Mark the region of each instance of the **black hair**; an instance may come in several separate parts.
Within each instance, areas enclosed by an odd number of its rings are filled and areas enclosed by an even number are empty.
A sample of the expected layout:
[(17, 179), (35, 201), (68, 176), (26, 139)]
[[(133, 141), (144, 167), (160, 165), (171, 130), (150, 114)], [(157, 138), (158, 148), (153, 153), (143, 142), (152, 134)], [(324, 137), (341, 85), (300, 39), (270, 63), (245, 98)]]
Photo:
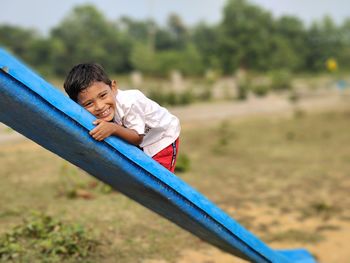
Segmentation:
[(95, 82), (102, 82), (110, 86), (111, 86), (112, 82), (109, 78), (107, 74), (102, 66), (96, 63), (82, 63), (84, 64), (79, 64), (73, 67), (68, 74), (65, 80), (64, 84), (64, 88), (69, 97), (77, 103), (78, 96), (80, 92), (86, 89), (90, 86)]

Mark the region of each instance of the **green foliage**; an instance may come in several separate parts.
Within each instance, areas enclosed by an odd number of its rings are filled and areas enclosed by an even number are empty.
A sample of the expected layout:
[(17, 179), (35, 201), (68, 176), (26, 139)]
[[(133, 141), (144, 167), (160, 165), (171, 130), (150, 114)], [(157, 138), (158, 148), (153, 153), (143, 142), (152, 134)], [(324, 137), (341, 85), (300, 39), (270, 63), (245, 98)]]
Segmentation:
[(341, 209), (335, 205), (328, 201), (320, 200), (317, 201), (312, 203), (308, 207), (304, 209), (303, 214), (304, 217), (310, 217), (315, 216), (320, 217), (326, 220), (336, 215), (341, 213)]
[(223, 10), (223, 19), (218, 24), (210, 25), (201, 23), (189, 29), (178, 14), (170, 14), (166, 25), (161, 27), (151, 20), (139, 21), (126, 17), (113, 21), (108, 20), (103, 13), (90, 4), (77, 5), (47, 36), (40, 36), (36, 31), (8, 25), (0, 25), (0, 44), (13, 52), (45, 75), (65, 76), (73, 64), (94, 61), (100, 63), (112, 74), (125, 73), (137, 70), (149, 75), (166, 76), (172, 70), (176, 69), (187, 75), (198, 76), (210, 68), (229, 75), (239, 68), (258, 71), (285, 69), (292, 72), (301, 71), (325, 71), (325, 61), (331, 57), (338, 61), (340, 69), (350, 69), (350, 19), (346, 20), (342, 25), (337, 26), (329, 16), (320, 21), (316, 21), (307, 29), (301, 20), (292, 16), (273, 17), (269, 11), (247, 0), (228, 0)]
[(180, 153), (177, 159), (176, 164), (175, 173), (183, 173), (189, 171), (191, 165), (190, 164), (190, 159), (187, 154), (181, 153)]
[(64, 223), (47, 215), (36, 212), (29, 218), (24, 220), (22, 224), (15, 227), (9, 232), (0, 237), (0, 257), (1, 261), (23, 262), (24, 259), (33, 258), (42, 262), (61, 262), (65, 260), (71, 260), (80, 261), (92, 255), (98, 246), (98, 242), (90, 237), (82, 226), (77, 224), (70, 224)]
[(291, 75), (289, 71), (285, 70), (279, 70), (271, 72), (271, 86), (272, 90), (290, 90), (292, 87), (291, 79)]
[[(343, 52), (349, 44), (350, 38), (346, 36), (346, 30), (344, 27), (337, 28), (336, 24), (334, 22), (331, 17), (326, 16), (319, 22), (314, 22), (310, 28), (308, 33), (308, 37), (306, 45), (308, 52), (306, 57), (307, 65), (311, 70), (316, 71), (320, 71), (325, 70), (325, 63), (328, 58), (333, 58), (337, 60), (343, 56)], [(345, 42), (341, 41), (345, 39)], [(345, 36), (344, 38), (340, 36)]]
[(237, 91), (238, 91), (237, 95), (237, 99), (240, 100), (245, 100), (247, 99), (250, 88), (249, 84), (247, 83), (241, 83), (237, 85)]
[(131, 53), (130, 61), (133, 68), (141, 72), (143, 72), (147, 74), (155, 74), (158, 70), (158, 64), (156, 60), (156, 55), (153, 50), (150, 49), (149, 46), (140, 44), (141, 43), (136, 43), (138, 44), (135, 44), (133, 49)]
[(154, 21), (149, 20), (143, 21), (136, 21), (129, 17), (124, 16), (120, 19), (119, 24), (121, 29), (122, 28), (125, 33), (126, 34), (137, 43), (142, 43), (149, 44), (151, 40), (152, 33), (152, 29), (155, 29), (157, 26)]
[(219, 154), (226, 154), (228, 151), (230, 147), (230, 143), (235, 136), (235, 132), (231, 129), (231, 127), (230, 123), (226, 121), (222, 121), (216, 131), (216, 138), (217, 138), (214, 145), (212, 149), (214, 153)]
[(203, 66), (201, 63), (201, 57), (199, 53), (193, 45), (188, 45), (185, 49), (177, 51), (178, 50), (173, 50), (158, 52), (156, 58), (156, 63), (158, 63), (158, 71), (160, 75), (164, 76), (168, 75), (171, 71), (176, 69), (186, 75), (197, 75), (203, 72)]
[(205, 24), (201, 23), (195, 27), (193, 31), (192, 40), (194, 45), (198, 50), (201, 55), (202, 60), (202, 64), (207, 68), (213, 69), (220, 70), (219, 51), (219, 46), (220, 32), (217, 26), (209, 26)]
[(320, 233), (311, 232), (307, 232), (304, 230), (299, 230), (291, 229), (286, 231), (273, 234), (270, 233), (266, 238), (267, 241), (272, 242), (292, 242), (290, 241), (305, 243), (317, 243), (325, 239), (324, 238)]
[(349, 70), (350, 68), (350, 62), (349, 64), (350, 58), (350, 44), (349, 46), (350, 38), (350, 18), (349, 18), (344, 21), (344, 22), (342, 26), (338, 29), (338, 37), (340, 42), (340, 46), (338, 49), (338, 54), (337, 60), (339, 63), (340, 67), (344, 70), (344, 69)]
[(222, 37), (220, 41), (221, 59), (224, 72), (230, 73), (239, 67), (242, 67), (248, 69), (264, 69), (268, 68), (268, 59), (271, 52), (270, 40), (272, 35), (273, 22), (272, 15), (268, 12), (257, 6), (252, 4), (245, 0), (229, 0), (224, 8), (223, 19), (221, 26)]
[(301, 58), (302, 57), (297, 54), (298, 51), (290, 44), (290, 40), (288, 38), (276, 35), (272, 40), (272, 48), (274, 51), (271, 55), (269, 60), (270, 60), (268, 68), (273, 69), (277, 69), (296, 70), (301, 68), (301, 62), (302, 64)]
[(269, 86), (267, 85), (257, 85), (253, 87), (252, 90), (254, 94), (260, 97), (266, 96), (270, 90)]
[(186, 105), (190, 104), (196, 99), (194, 95), (191, 90), (186, 90), (182, 92), (178, 92), (176, 93), (173, 91), (167, 91), (156, 89), (151, 89), (148, 95), (149, 98), (157, 102), (158, 104), (163, 105), (173, 106), (178, 105)]
[(289, 16), (283, 16), (275, 22), (275, 32), (272, 39), (271, 54), (270, 59), (270, 69), (287, 69), (293, 71), (304, 69), (305, 63), (303, 58), (306, 56), (305, 42), (306, 44), (307, 33), (301, 20), (295, 17)]
[(182, 49), (186, 47), (188, 40), (188, 34), (187, 29), (181, 18), (181, 17), (174, 13), (171, 13), (168, 18), (167, 25), (168, 31), (173, 40), (174, 45), (174, 49)]
[[(280, 239), (284, 247), (302, 246), (301, 242), (313, 242), (316, 233), (323, 234), (329, 244), (333, 237), (348, 236), (344, 231), (349, 224), (350, 214), (349, 186), (350, 180), (350, 147), (343, 147), (349, 143), (350, 115), (350, 106), (346, 103), (339, 106), (341, 110), (334, 109), (325, 113), (309, 113), (300, 119), (265, 116), (229, 121), (229, 130), (234, 131), (237, 135), (230, 140), (224, 156), (212, 151), (212, 147), (216, 142), (218, 126), (210, 120), (204, 124), (200, 121), (200, 130), (195, 122), (183, 127), (184, 144), (179, 153), (190, 153), (191, 166), (189, 172), (180, 175), (187, 181), (212, 199), (236, 219), (267, 241), (274, 238)], [(86, 258), (81, 262), (137, 262), (141, 260), (177, 262), (183, 250), (189, 247), (202, 251), (209, 247), (167, 221), (141, 207), (122, 195), (103, 197), (88, 203), (77, 200), (67, 204), (66, 200), (55, 200), (52, 195), (55, 191), (55, 183), (62, 175), (58, 172), (62, 162), (47, 151), (41, 151), (25, 142), (19, 142), (14, 145), (1, 145), (0, 150), (1, 170), (0, 174), (1, 210), (1, 233), (10, 230), (19, 215), (28, 215), (24, 208), (34, 206), (48, 209), (56, 215), (63, 214), (68, 218), (78, 218), (82, 224), (94, 225), (94, 231), (100, 232), (103, 237), (98, 239), (102, 244), (93, 255)], [(28, 260), (13, 259), (14, 262), (46, 262), (39, 257), (28, 257)], [(302, 220), (303, 211), (314, 211), (308, 220)], [(258, 225), (267, 224), (268, 233), (258, 230)], [(331, 233), (327, 229), (331, 224), (341, 228)], [(56, 261), (67, 263), (80, 261), (66, 258)], [(327, 130), (333, 135), (325, 141), (324, 135)], [(322, 220), (324, 214), (331, 215), (331, 220), (327, 221)], [(304, 233), (287, 233), (291, 229), (300, 230)], [(291, 141), (285, 138), (288, 132), (295, 138)], [(32, 248), (26, 251), (36, 253), (36, 249)], [(26, 179), (30, 178), (30, 183)]]
[(166, 76), (174, 69), (180, 69), (182, 66), (183, 61), (179, 58), (182, 56), (181, 51), (173, 50), (169, 50), (165, 51), (161, 51), (157, 53), (157, 57), (156, 61), (159, 63), (158, 68), (158, 73), (162, 76)]
[(177, 104), (180, 105), (188, 105), (192, 103), (196, 99), (192, 91), (191, 90), (187, 90), (177, 95), (178, 99), (177, 100)]
[(103, 14), (92, 5), (83, 5), (77, 7), (62, 21), (60, 25), (53, 29), (51, 33), (53, 39), (61, 40), (64, 45), (64, 51), (59, 59), (59, 63), (56, 65), (55, 72), (60, 75), (65, 75), (67, 71), (72, 65), (83, 62), (97, 61), (104, 65), (104, 67), (110, 71), (117, 71), (122, 72), (128, 69), (128, 55), (130, 52), (130, 44), (121, 33), (115, 25), (106, 20)]
[(202, 72), (202, 68), (200, 55), (193, 45), (189, 45), (185, 50), (172, 50), (160, 51), (156, 53), (151, 49), (147, 46), (140, 44), (136, 44), (131, 54), (131, 65), (137, 70), (143, 72), (147, 74), (151, 74), (161, 76), (166, 76), (172, 71), (176, 69), (186, 75), (197, 75)]
[(58, 186), (58, 196), (63, 197), (70, 199), (82, 198), (83, 199), (93, 199), (96, 195), (103, 194), (109, 194), (114, 192), (113, 188), (112, 188), (104, 183), (95, 179), (91, 181), (82, 180), (82, 174), (82, 170), (80, 170), (76, 167), (64, 161), (60, 168), (60, 180)]
[(33, 30), (23, 29), (19, 27), (8, 25), (0, 25), (0, 46), (4, 46), (19, 56), (26, 60), (30, 60), (30, 56), (28, 55), (32, 52), (28, 52), (31, 48), (34, 42), (40, 39), (37, 32)]

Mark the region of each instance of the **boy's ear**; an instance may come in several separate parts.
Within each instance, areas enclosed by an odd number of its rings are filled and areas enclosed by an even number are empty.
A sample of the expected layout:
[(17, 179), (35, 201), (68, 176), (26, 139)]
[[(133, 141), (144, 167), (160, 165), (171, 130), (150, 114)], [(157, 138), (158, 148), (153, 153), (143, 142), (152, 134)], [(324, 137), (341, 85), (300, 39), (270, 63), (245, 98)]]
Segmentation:
[(113, 81), (112, 79), (111, 88), (113, 91), (117, 91), (118, 87), (117, 83), (114, 79)]

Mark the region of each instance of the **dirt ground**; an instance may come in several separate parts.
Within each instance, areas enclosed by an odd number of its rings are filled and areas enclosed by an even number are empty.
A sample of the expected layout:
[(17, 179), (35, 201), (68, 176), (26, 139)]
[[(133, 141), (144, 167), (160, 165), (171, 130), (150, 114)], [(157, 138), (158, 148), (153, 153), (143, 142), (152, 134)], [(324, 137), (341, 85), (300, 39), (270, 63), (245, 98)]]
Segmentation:
[[(185, 107), (171, 108), (170, 110), (181, 119), (183, 127), (198, 127), (208, 122), (212, 123), (227, 119), (248, 118), (252, 116), (267, 115), (272, 117), (277, 116), (294, 114), (296, 110), (300, 110), (311, 112), (342, 109), (347, 106), (349, 97), (339, 94), (336, 90), (324, 96), (317, 96), (304, 99), (294, 105), (285, 97), (281, 96), (271, 95), (264, 98), (258, 98), (252, 97), (244, 102), (219, 102), (204, 104), (197, 104)], [(319, 261), (325, 263), (343, 263), (350, 262), (350, 251), (349, 247), (350, 239), (350, 235), (345, 233), (350, 233), (350, 221), (341, 221), (333, 219), (326, 222), (329, 229), (324, 231), (325, 241), (310, 244), (306, 244), (304, 247), (317, 254)], [(284, 223), (275, 227), (280, 230), (293, 228), (297, 229), (301, 227), (305, 230), (312, 231), (324, 225), (324, 219), (319, 219), (311, 218), (301, 223), (298, 217), (292, 213), (285, 214), (274, 214), (275, 212), (266, 207), (251, 205), (249, 208), (245, 207), (240, 209), (245, 209), (245, 214), (249, 214), (253, 217), (259, 217), (259, 225), (268, 224), (273, 225), (273, 220), (277, 217)], [(212, 247), (209, 249), (203, 250), (193, 250), (189, 249), (182, 252), (181, 257), (175, 262), (180, 263), (187, 263), (191, 262), (202, 263), (235, 263), (246, 262)], [(23, 136), (11, 130), (4, 125), (0, 123), (0, 145), (11, 143), (11, 141), (26, 140)], [(284, 243), (276, 241), (274, 242), (269, 242), (269, 246), (276, 248), (284, 248)], [(239, 215), (239, 209), (233, 207), (224, 207), (230, 214)], [(143, 263), (165, 263), (168, 261), (162, 260), (144, 260)], [(342, 231), (330, 231), (333, 225)], [(256, 234), (264, 235), (264, 228)]]
[[(302, 110), (308, 112), (317, 112), (331, 110), (340, 110), (347, 106), (349, 97), (334, 90), (330, 94), (306, 98), (295, 104), (291, 104), (285, 97), (271, 95), (265, 98), (250, 98), (248, 101), (234, 104), (228, 102), (211, 105), (197, 105), (187, 108), (182, 108), (174, 109), (173, 112), (181, 117), (182, 124), (192, 126), (200, 122), (204, 123), (208, 121), (213, 122), (233, 118), (245, 118), (253, 116), (266, 115), (275, 116), (288, 115), (292, 114), (295, 110)], [(350, 233), (350, 223), (341, 221), (328, 222), (329, 225), (336, 225), (342, 231), (327, 231), (325, 234), (325, 241), (303, 247), (316, 254), (319, 262), (328, 263), (343, 263), (350, 262), (350, 252), (349, 248), (350, 236), (343, 233)], [(232, 256), (213, 247), (211, 249), (203, 251), (189, 250), (183, 251), (182, 258), (177, 261), (177, 263), (187, 263), (191, 262), (206, 263), (240, 263), (245, 261)], [(309, 231), (317, 228), (322, 224), (321, 220), (317, 220), (313, 219), (306, 223), (301, 224), (297, 217), (272, 214), (260, 207), (252, 207), (248, 210), (254, 215), (259, 218), (259, 222), (271, 222), (277, 215), (279, 220), (283, 222), (283, 229), (293, 228), (297, 229), (304, 228), (307, 224)], [(273, 242), (268, 245), (276, 249), (280, 248), (284, 248), (283, 244), (277, 242)], [(156, 261), (151, 262), (156, 263)]]
[[(349, 249), (350, 235), (345, 233), (350, 233), (350, 223), (341, 221), (334, 220), (326, 223), (331, 226), (335, 226), (342, 231), (328, 231), (324, 233), (324, 241), (311, 244), (303, 244), (302, 247), (317, 255), (318, 262), (323, 263), (345, 263), (349, 261), (350, 257), (350, 253)], [(177, 263), (188, 263), (192, 262), (205, 263), (242, 263), (246, 261), (240, 259), (232, 256), (213, 247), (205, 251), (187, 250), (183, 251), (182, 258), (177, 261)], [(297, 229), (303, 229), (306, 231), (313, 231), (322, 225), (321, 220), (308, 220), (308, 222), (300, 223), (296, 217), (279, 215), (269, 214), (258, 207), (256, 207), (250, 211), (258, 217), (259, 222), (271, 222), (278, 216), (280, 222), (283, 222), (282, 229), (288, 229), (292, 228)], [(288, 243), (288, 248), (284, 243), (276, 242), (268, 242), (269, 246), (275, 249), (284, 249), (293, 247), (296, 248), (301, 247), (296, 244)], [(305, 225), (307, 225), (308, 229), (305, 229)], [(152, 261), (152, 263), (156, 263), (156, 261)]]

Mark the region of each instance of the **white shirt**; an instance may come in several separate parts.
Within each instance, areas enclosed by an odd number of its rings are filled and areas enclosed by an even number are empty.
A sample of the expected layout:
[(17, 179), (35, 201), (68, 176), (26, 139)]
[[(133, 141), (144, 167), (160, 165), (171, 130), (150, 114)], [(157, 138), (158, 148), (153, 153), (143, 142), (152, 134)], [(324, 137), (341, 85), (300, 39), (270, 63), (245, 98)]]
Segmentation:
[(146, 154), (152, 157), (175, 141), (179, 137), (181, 129), (179, 119), (162, 106), (146, 97), (140, 90), (118, 90), (116, 97), (116, 112), (114, 121), (118, 124), (122, 125), (127, 128), (134, 130), (140, 135), (144, 135), (142, 142), (140, 145)]

